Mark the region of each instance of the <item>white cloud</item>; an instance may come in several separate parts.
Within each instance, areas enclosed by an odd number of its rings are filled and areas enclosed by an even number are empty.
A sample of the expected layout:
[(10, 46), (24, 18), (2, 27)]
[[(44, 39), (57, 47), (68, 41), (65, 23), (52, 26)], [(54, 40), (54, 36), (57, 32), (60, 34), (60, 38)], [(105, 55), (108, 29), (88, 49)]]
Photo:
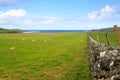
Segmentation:
[(88, 14), (87, 18), (91, 20), (93, 20), (97, 18), (98, 16), (98, 11), (94, 11), (96, 12), (92, 12)]
[(21, 17), (26, 15), (26, 12), (22, 9), (18, 9), (20, 10), (10, 10), (4, 14), (11, 16)]
[(26, 15), (26, 13), (23, 9), (20, 9), (16, 10), (9, 10), (5, 12), (0, 11), (0, 18), (9, 17), (22, 17)]
[(96, 11), (95, 11), (88, 13), (89, 14), (85, 17), (84, 18), (88, 20), (98, 20), (107, 19), (115, 16), (116, 12), (116, 8), (115, 7), (111, 7), (108, 5), (105, 6), (105, 7), (100, 10)]
[(4, 11), (6, 12), (0, 11), (0, 27), (8, 28), (12, 28), (27, 29), (92, 29), (106, 27), (110, 27), (114, 25), (115, 24), (116, 24), (120, 25), (120, 14), (115, 7), (112, 7), (108, 5), (104, 6), (106, 7), (100, 9), (100, 10), (93, 11), (89, 13), (84, 16), (75, 17), (73, 16), (55, 17), (45, 16), (33, 17), (29, 16), (25, 10), (24, 9), (12, 10)]
[(54, 20), (50, 19), (49, 20), (45, 20), (41, 22), (44, 24), (53, 24), (54, 22)]
[(93, 11), (89, 13), (86, 15), (80, 17), (78, 21), (80, 21), (77, 23), (81, 26), (86, 26), (83, 28), (88, 29), (96, 29), (100, 28), (111, 27), (115, 24), (116, 24), (120, 25), (119, 21), (120, 23), (120, 15), (119, 11), (117, 7), (113, 6), (106, 5), (106, 6), (102, 8), (99, 10)]
[(44, 26), (48, 25), (52, 25), (56, 23), (57, 19), (54, 17), (50, 17), (46, 16), (42, 17), (31, 17), (27, 15), (27, 12), (23, 9), (19, 9), (17, 10), (10, 10), (3, 12), (4, 11), (0, 11), (0, 27), (4, 27), (7, 28), (5, 27), (14, 28), (22, 28), (20, 27), (24, 26), (24, 28), (29, 28), (29, 26), (33, 28), (37, 26), (39, 26), (44, 25)]
[(26, 17), (27, 14), (25, 10), (21, 9), (17, 9), (19, 10), (9, 10), (5, 12), (1, 11), (0, 12), (0, 27), (6, 26), (4, 27), (6, 27), (10, 25), (15, 27), (17, 25), (23, 24), (21, 23), (23, 22), (25, 18), (23, 17)]
[(52, 17), (48, 17), (44, 16), (46, 17), (42, 17), (34, 18), (36, 17), (33, 18), (27, 17), (24, 21), (25, 24), (36, 24), (34, 25), (38, 24), (38, 25), (42, 24), (47, 25), (51, 25), (55, 23), (56, 23), (56, 19)]
[(108, 18), (115, 15), (113, 14), (116, 14), (116, 8), (112, 7), (111, 7), (108, 5), (106, 5), (104, 9), (103, 7), (100, 11), (100, 16), (98, 17), (102, 18), (106, 17), (104, 18)]

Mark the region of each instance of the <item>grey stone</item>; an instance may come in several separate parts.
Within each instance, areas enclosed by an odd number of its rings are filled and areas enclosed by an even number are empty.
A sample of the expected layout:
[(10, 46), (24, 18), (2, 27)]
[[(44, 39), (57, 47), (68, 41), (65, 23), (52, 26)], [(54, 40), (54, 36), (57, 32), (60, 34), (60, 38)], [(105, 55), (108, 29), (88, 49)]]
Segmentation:
[(101, 44), (93, 39), (94, 38), (89, 37), (89, 55), (88, 53), (90, 65), (91, 75), (92, 80), (120, 80), (120, 48), (115, 46), (109, 46), (102, 44)]

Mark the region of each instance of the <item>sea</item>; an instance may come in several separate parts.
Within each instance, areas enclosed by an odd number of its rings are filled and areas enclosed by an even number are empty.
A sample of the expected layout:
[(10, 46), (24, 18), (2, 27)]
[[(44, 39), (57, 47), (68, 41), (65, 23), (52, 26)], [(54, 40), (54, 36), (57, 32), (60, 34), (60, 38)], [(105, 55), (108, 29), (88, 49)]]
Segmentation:
[(24, 30), (23, 34), (24, 33), (38, 33), (43, 32), (48, 33), (52, 33), (65, 32), (90, 32), (90, 30)]

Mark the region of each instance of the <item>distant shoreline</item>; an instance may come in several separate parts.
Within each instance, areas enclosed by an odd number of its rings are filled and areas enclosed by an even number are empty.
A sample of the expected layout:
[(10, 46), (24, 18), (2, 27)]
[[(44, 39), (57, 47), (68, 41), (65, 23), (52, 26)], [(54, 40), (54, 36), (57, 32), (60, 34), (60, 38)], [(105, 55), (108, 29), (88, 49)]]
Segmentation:
[(52, 33), (61, 32), (90, 32), (92, 30), (24, 30), (23, 34), (24, 33), (33, 33), (46, 32)]

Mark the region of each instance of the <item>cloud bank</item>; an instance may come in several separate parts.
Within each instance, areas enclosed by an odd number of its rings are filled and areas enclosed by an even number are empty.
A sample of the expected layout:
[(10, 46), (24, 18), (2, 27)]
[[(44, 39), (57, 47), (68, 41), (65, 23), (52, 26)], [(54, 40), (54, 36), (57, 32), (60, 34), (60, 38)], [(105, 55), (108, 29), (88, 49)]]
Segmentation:
[(94, 11), (89, 13), (88, 14), (86, 18), (89, 20), (100, 20), (110, 18), (114, 16), (115, 13), (116, 15), (116, 11), (115, 7), (111, 7), (108, 5), (105, 6), (105, 7), (98, 11)]
[(76, 17), (72, 16), (68, 17), (67, 16), (59, 17), (41, 16), (37, 17), (33, 17), (29, 16), (27, 12), (24, 9), (10, 10), (3, 12), (4, 11), (0, 11), (0, 27), (8, 28), (12, 28), (27, 29), (77, 29), (75, 30), (82, 29), (94, 29), (106, 27), (110, 27), (114, 25), (115, 24), (116, 24), (120, 25), (119, 20), (120, 22), (120, 13), (119, 13), (117, 8), (113, 6), (106, 5), (105, 7), (100, 9), (100, 10), (93, 11), (83, 16)]
[[(83, 25), (89, 28), (94, 29), (107, 27), (111, 27), (115, 24), (116, 24), (120, 25), (119, 23), (120, 19), (119, 20), (120, 14), (118, 11), (119, 11), (115, 6), (111, 6), (107, 5), (105, 7), (100, 9), (100, 10), (93, 11), (84, 16), (82, 16), (80, 21), (84, 21), (85, 23)], [(86, 22), (86, 26), (85, 24)]]

